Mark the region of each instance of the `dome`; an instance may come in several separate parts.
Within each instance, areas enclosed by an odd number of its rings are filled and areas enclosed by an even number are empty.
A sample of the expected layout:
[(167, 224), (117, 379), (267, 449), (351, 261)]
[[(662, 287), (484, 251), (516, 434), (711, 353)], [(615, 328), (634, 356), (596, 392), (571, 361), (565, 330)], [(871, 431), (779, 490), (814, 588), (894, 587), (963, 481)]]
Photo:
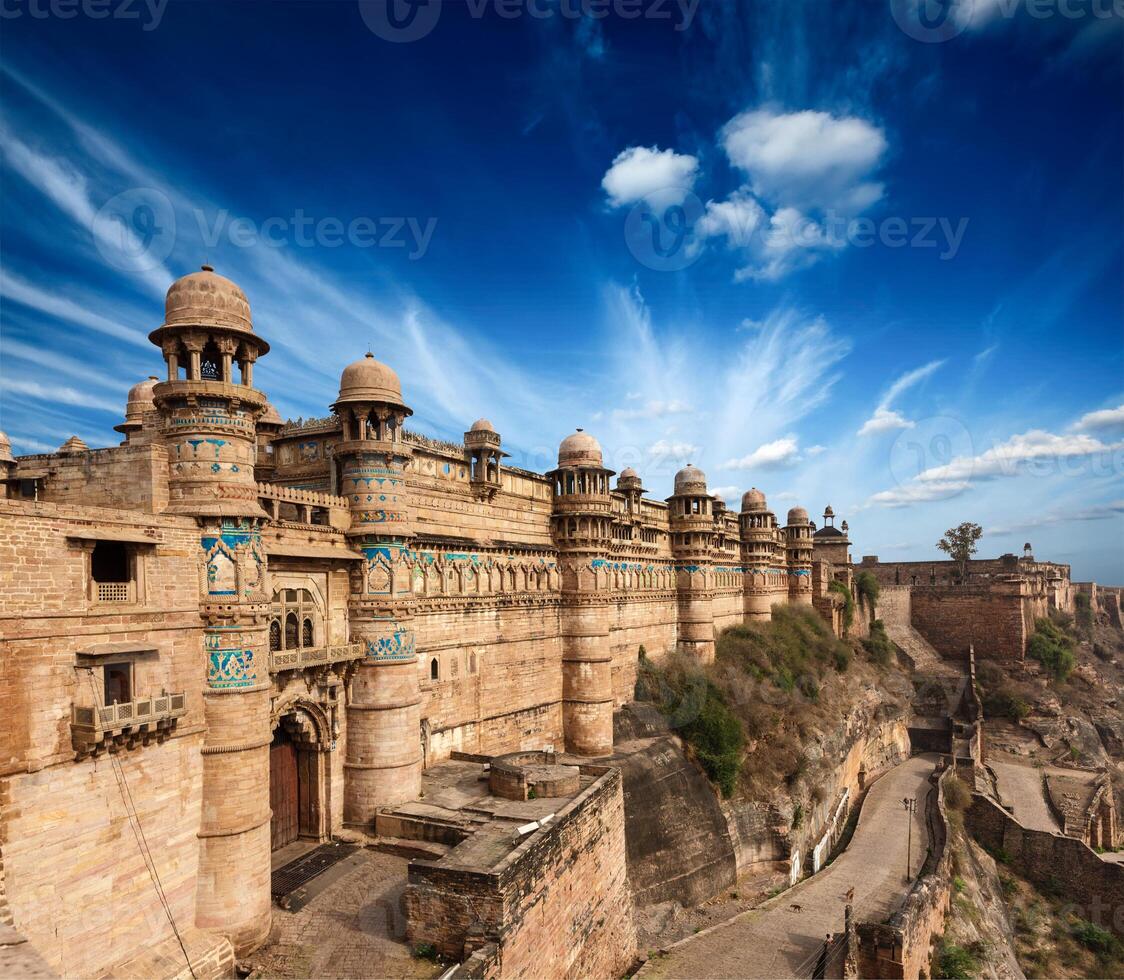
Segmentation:
[(14, 458), (11, 451), (11, 443), (6, 433), (0, 431), (0, 463), (7, 463), (14, 462)]
[(129, 389), (125, 414), (127, 419), (135, 418), (155, 409), (153, 390), (159, 379), (155, 376), (149, 376), (147, 379), (136, 384)]
[(574, 433), (564, 438), (560, 444), (558, 454), (558, 466), (587, 466), (602, 467), (603, 463), (602, 451), (599, 443), (594, 437), (579, 428)]
[(829, 517), (834, 517), (834, 513), (833, 509), (829, 503), (825, 508), (824, 515), (825, 519)]
[(794, 507), (788, 511), (787, 520), (787, 525), (804, 524), (809, 524), (809, 519), (808, 514), (805, 508), (801, 507)]
[(262, 416), (258, 419), (257, 426), (260, 428), (273, 428), (280, 429), (285, 423), (271, 402), (267, 402), (265, 410)]
[(767, 505), (766, 498), (763, 492), (754, 487), (742, 495), (741, 508), (743, 512), (763, 512), (767, 510)]
[(620, 479), (625, 480), (639, 480), (640, 478), (638, 473), (633, 467), (627, 467), (620, 473)]
[(165, 309), (165, 326), (181, 325), (217, 326), (252, 332), (251, 310), (246, 295), (234, 282), (215, 273), (211, 266), (203, 265), (201, 270), (182, 277), (173, 283), (166, 294)]
[(706, 494), (706, 474), (692, 464), (688, 465), (676, 473), (674, 480), (674, 491), (676, 495), (683, 494)]
[(641, 478), (635, 469), (631, 467), (626, 467), (620, 474), (618, 478), (617, 485), (618, 489), (627, 490), (643, 490)]
[(495, 429), (491, 422), (486, 418), (482, 418), (475, 421), (470, 428), (470, 432), (486, 432), (495, 433)]
[(391, 368), (375, 359), (372, 353), (368, 352), (365, 357), (345, 367), (341, 375), (338, 402), (382, 402), (404, 407), (399, 378)]

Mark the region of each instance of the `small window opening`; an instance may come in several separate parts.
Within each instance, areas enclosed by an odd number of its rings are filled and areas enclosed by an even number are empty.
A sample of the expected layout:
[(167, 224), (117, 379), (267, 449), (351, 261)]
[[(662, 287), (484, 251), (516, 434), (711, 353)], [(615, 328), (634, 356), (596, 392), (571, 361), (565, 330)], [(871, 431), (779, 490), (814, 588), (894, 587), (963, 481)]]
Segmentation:
[(439, 662), (437, 658), (432, 658), (430, 665), (430, 680), (439, 680)]
[(123, 704), (131, 701), (131, 664), (127, 663), (104, 664), (103, 673), (104, 705), (108, 706), (118, 703)]

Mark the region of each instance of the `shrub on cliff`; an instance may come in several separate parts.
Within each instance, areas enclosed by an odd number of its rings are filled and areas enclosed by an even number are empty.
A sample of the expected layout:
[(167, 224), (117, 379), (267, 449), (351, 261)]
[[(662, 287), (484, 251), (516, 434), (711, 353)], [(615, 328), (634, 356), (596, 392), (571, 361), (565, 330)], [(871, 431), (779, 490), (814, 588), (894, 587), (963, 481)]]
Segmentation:
[(645, 658), (640, 664), (635, 691), (636, 699), (653, 702), (667, 718), (671, 728), (681, 736), (712, 781), (717, 784), (724, 797), (729, 798), (735, 792), (745, 740), (741, 722), (730, 710), (721, 691), (689, 657), (673, 654), (660, 666)]
[(1065, 680), (1075, 665), (1074, 646), (1072, 639), (1057, 625), (1048, 618), (1041, 618), (1036, 621), (1036, 630), (1028, 642), (1027, 654), (1048, 669), (1058, 681)]
[(878, 619), (872, 622), (869, 638), (862, 640), (863, 646), (872, 661), (882, 666), (887, 666), (893, 661), (894, 651), (894, 645), (887, 634), (882, 620)]
[(850, 648), (835, 636), (831, 629), (815, 611), (778, 605), (773, 607), (771, 620), (765, 623), (732, 627), (723, 632), (717, 642), (716, 655), (719, 663), (734, 665), (757, 680), (768, 680), (785, 692), (799, 691), (812, 701), (816, 699), (823, 676), (828, 669), (845, 670), (850, 661)]
[(862, 571), (855, 577), (855, 585), (860, 604), (867, 608), (871, 617), (875, 616), (877, 603), (880, 592), (880, 586), (876, 577), (870, 571)]
[(943, 792), (946, 805), (953, 811), (962, 812), (967, 809), (971, 801), (971, 791), (964, 781), (955, 775), (948, 775), (943, 782)]
[(845, 583), (837, 580), (832, 580), (828, 586), (828, 590), (841, 596), (843, 600), (843, 624), (845, 629), (849, 629), (852, 624), (854, 615), (855, 603), (850, 590)]

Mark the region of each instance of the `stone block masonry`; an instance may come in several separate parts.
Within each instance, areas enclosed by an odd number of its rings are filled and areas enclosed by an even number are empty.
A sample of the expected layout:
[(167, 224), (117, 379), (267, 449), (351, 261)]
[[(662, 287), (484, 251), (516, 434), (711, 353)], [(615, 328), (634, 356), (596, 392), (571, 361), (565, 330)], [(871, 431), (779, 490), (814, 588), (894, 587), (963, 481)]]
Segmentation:
[(496, 944), (495, 973), (506, 978), (571, 977), (612, 977), (622, 975), (634, 959), (636, 943), (626, 871), (624, 808), (621, 774), (616, 768), (582, 766), (583, 775), (596, 775), (594, 782), (565, 805), (543, 829), (536, 830), (494, 867), (441, 866), (441, 862), (411, 862), (406, 897), (409, 941), (429, 943), (446, 956), (461, 960), (490, 943)]
[(1018, 581), (979, 586), (916, 586), (911, 591), (911, 623), (945, 658), (966, 659), (970, 648), (974, 648), (978, 657), (986, 659), (1021, 660), (1025, 654), (1027, 640), (1034, 627), (1034, 610), (1028, 609), (1030, 598)]
[(1075, 913), (1103, 929), (1110, 930), (1119, 937), (1124, 935), (1124, 866), (1103, 860), (1084, 842), (1075, 838), (1026, 828), (990, 799), (976, 792), (966, 818), (966, 825), (977, 841), (994, 855), (998, 855), (1014, 869), (1041, 889), (1065, 895)]

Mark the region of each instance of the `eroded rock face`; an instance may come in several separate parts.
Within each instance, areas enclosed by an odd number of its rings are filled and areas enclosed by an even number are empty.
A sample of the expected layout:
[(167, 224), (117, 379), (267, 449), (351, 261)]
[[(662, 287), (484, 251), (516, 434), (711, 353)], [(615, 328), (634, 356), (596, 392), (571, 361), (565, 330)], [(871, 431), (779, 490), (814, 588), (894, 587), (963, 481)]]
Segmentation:
[(1115, 717), (1102, 716), (1104, 717), (1094, 717), (1092, 720), (1104, 748), (1109, 755), (1117, 759), (1124, 759), (1124, 721)]

